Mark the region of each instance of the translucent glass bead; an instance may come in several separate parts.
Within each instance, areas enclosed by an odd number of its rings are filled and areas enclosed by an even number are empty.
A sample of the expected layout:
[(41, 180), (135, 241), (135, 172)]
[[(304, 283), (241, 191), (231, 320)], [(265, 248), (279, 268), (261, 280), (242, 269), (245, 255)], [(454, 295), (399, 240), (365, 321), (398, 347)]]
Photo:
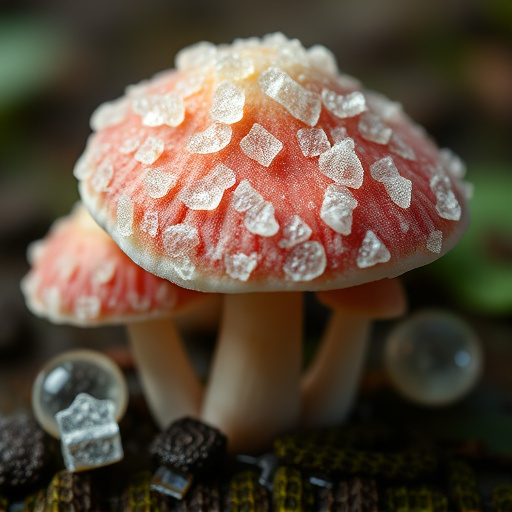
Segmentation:
[(454, 315), (439, 311), (423, 311), (413, 315), (396, 326), (388, 336), (385, 347), (384, 359), (386, 368), (395, 387), (402, 395), (416, 403), (435, 406), (449, 404), (463, 397), (475, 386), (481, 372), (483, 356), (481, 346), (475, 334), (466, 322)]
[(58, 412), (67, 409), (80, 393), (85, 393), (99, 400), (110, 400), (114, 406), (114, 420), (119, 421), (126, 409), (128, 398), (128, 390), (123, 374), (116, 364), (102, 353), (90, 350), (73, 350), (61, 354), (48, 362), (36, 377), (32, 390), (32, 406), (35, 417), (40, 424), (48, 433), (56, 438), (61, 438), (55, 416)]

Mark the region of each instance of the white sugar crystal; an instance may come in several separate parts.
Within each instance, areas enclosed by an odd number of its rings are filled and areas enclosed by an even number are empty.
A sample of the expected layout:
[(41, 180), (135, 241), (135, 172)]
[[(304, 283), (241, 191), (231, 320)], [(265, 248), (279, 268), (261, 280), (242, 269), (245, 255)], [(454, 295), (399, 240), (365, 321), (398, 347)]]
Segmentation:
[(461, 216), (461, 208), (455, 195), (452, 190), (449, 178), (445, 175), (440, 173), (433, 176), (430, 182), (430, 189), (434, 192), (436, 199), (436, 211), (440, 217), (450, 220), (458, 221)]
[(254, 206), (246, 212), (246, 215), (244, 221), (245, 225), (249, 231), (260, 236), (269, 237), (275, 235), (279, 230), (279, 225), (276, 220), (274, 215), (275, 211), (273, 206), (269, 201), (265, 201)]
[(335, 78), (337, 83), (341, 88), (351, 90), (358, 89), (362, 88), (360, 81), (354, 77), (345, 73), (339, 72)]
[(323, 45), (314, 45), (307, 50), (310, 66), (320, 71), (334, 75), (337, 73), (338, 69), (336, 58), (332, 52)]
[(50, 318), (57, 318), (60, 316), (62, 308), (62, 296), (60, 290), (56, 287), (49, 287), (44, 289), (42, 293), (42, 298), (46, 311)]
[(146, 170), (144, 177), (144, 187), (149, 196), (156, 199), (163, 197), (174, 187), (177, 181), (177, 176), (167, 171), (160, 167), (155, 168), (150, 168)]
[(388, 156), (373, 163), (370, 167), (370, 172), (373, 178), (378, 181), (383, 183), (387, 192), (394, 203), (403, 208), (408, 208), (411, 202), (412, 182), (404, 177), (400, 176), (395, 164), (392, 158)]
[(300, 148), (304, 156), (309, 157), (317, 156), (330, 149), (331, 147), (330, 143), (323, 129), (319, 128), (306, 128), (297, 130), (297, 137)]
[(214, 123), (204, 131), (193, 134), (190, 138), (186, 149), (191, 153), (206, 154), (217, 152), (226, 147), (231, 140), (232, 132), (231, 126), (223, 123)]
[(331, 136), (334, 142), (334, 144), (336, 144), (342, 141), (346, 138), (347, 138), (347, 131), (345, 127), (340, 126), (332, 129), (330, 131)]
[(108, 190), (108, 187), (114, 175), (114, 169), (109, 160), (105, 160), (98, 166), (93, 175), (91, 179), (91, 185), (96, 192), (103, 192)]
[(426, 246), (428, 250), (434, 253), (439, 254), (442, 248), (443, 233), (439, 230), (435, 230), (430, 233), (427, 240)]
[(153, 164), (162, 154), (164, 150), (164, 142), (160, 139), (156, 137), (149, 136), (135, 154), (134, 156), (135, 160), (147, 165)]
[(133, 201), (126, 195), (121, 195), (118, 201), (117, 208), (117, 228), (118, 232), (121, 236), (126, 237), (131, 236), (133, 233), (134, 207)]
[(188, 256), (183, 256), (172, 260), (172, 268), (177, 274), (180, 278), (186, 281), (194, 279), (196, 272), (196, 266)]
[(380, 182), (384, 182), (392, 178), (396, 178), (400, 175), (392, 158), (388, 156), (377, 161), (371, 164), (370, 169), (371, 176), (376, 180)]
[(324, 195), (324, 200), (321, 209), (320, 215), (323, 221), (336, 232), (347, 236), (351, 233), (353, 217), (353, 210), (357, 207), (358, 203), (348, 188), (337, 184), (332, 184), (328, 186)]
[(440, 164), (444, 170), (445, 170), (450, 174), (455, 177), (461, 179), (466, 175), (466, 168), (465, 164), (453, 151), (448, 148), (442, 148), (439, 153), (439, 158)]
[(264, 35), (260, 43), (258, 40), (258, 46), (266, 46), (271, 48), (278, 49), (286, 48), (291, 42), (291, 40), (285, 36), (282, 32), (277, 32), (273, 33), (269, 33)]
[(403, 116), (403, 109), (401, 103), (392, 101), (383, 94), (372, 91), (366, 93), (366, 99), (370, 109), (382, 119), (388, 121), (396, 120)]
[[(337, 234), (332, 238), (332, 242), (330, 246), (330, 248), (333, 254), (339, 255), (344, 253), (346, 249), (343, 243), (343, 239), (341, 235)], [(333, 266), (338, 266), (333, 264)]]
[(414, 161), (416, 159), (416, 155), (413, 149), (408, 145), (404, 142), (402, 138), (395, 134), (394, 133), (391, 137), (389, 144), (389, 148), (390, 150), (403, 158)]
[(255, 72), (253, 59), (242, 57), (236, 54), (226, 53), (228, 54), (221, 55), (217, 60), (215, 66), (215, 70), (218, 75), (219, 76), (226, 79), (241, 80), (250, 76)]
[(200, 91), (202, 88), (205, 80), (204, 75), (200, 74), (195, 75), (190, 75), (183, 79), (177, 82), (173, 93), (183, 99), (187, 98)]
[(116, 273), (117, 267), (115, 260), (105, 260), (100, 263), (93, 271), (92, 280), (94, 284), (102, 285), (107, 283), (111, 281)]
[(235, 190), (233, 194), (233, 207), (236, 211), (241, 212), (245, 212), (255, 206), (263, 202), (263, 198), (250, 184), (248, 180), (242, 180), (238, 186)]
[(65, 281), (68, 281), (78, 267), (78, 261), (74, 258), (70, 256), (65, 255), (61, 255), (56, 262), (56, 266), (58, 270), (58, 274), (60, 278)]
[(156, 300), (161, 307), (166, 308), (171, 308), (175, 306), (177, 299), (177, 295), (172, 285), (164, 282), (159, 285), (155, 295)]
[(127, 138), (129, 139), (125, 139), (119, 148), (119, 152), (123, 154), (130, 154), (136, 151), (139, 147), (141, 143), (139, 139), (133, 138)]
[(302, 281), (309, 281), (322, 275), (326, 267), (326, 255), (323, 247), (319, 242), (313, 241), (308, 241), (294, 247), (286, 259), (283, 268), (284, 272), (295, 282)]
[(149, 235), (149, 236), (154, 237), (158, 234), (159, 228), (159, 215), (157, 211), (148, 210), (144, 213), (144, 217), (141, 223), (141, 230)]
[(293, 117), (311, 126), (315, 126), (318, 121), (321, 111), (321, 100), (318, 94), (305, 89), (282, 70), (276, 67), (270, 67), (262, 73), (259, 78), (259, 83), (262, 91), (287, 109)]
[(127, 303), (128, 302), (133, 310), (139, 312), (147, 311), (150, 307), (152, 301), (147, 297), (143, 296), (134, 291), (131, 291), (126, 294)]
[(197, 229), (185, 223), (181, 223), (165, 228), (162, 234), (162, 239), (166, 254), (172, 258), (188, 257), (193, 250), (200, 242), (199, 235)]
[(412, 184), (411, 180), (409, 180), (401, 176), (396, 177), (388, 180), (384, 183), (385, 188), (392, 201), (400, 207), (405, 209), (410, 207), (411, 202)]
[(101, 307), (101, 302), (98, 296), (82, 296), (77, 298), (75, 302), (74, 309), (76, 316), (81, 320), (91, 320), (97, 318), (99, 315)]
[(89, 178), (93, 173), (95, 169), (94, 165), (92, 163), (90, 156), (85, 151), (78, 159), (75, 165), (73, 170), (73, 174), (77, 180), (85, 180)]
[(213, 210), (218, 207), (222, 199), (225, 190), (233, 186), (236, 182), (236, 173), (232, 170), (220, 162), (205, 178), (201, 179), (181, 190), (177, 197), (189, 208), (195, 210)]
[(208, 64), (214, 60), (217, 54), (217, 49), (215, 45), (209, 42), (202, 41), (194, 44), (183, 49), (178, 52), (175, 58), (176, 69), (183, 70)]
[(119, 98), (119, 99), (101, 104), (93, 113), (90, 120), (90, 126), (93, 131), (99, 131), (111, 126), (116, 125), (125, 120), (128, 112), (128, 101), (124, 98)]
[(68, 472), (81, 471), (100, 467), (120, 461), (124, 457), (118, 424), (114, 420), (115, 405), (112, 400), (98, 400), (86, 393), (79, 393), (69, 408), (59, 411), (55, 416), (61, 439), (61, 449), (65, 465)]
[(473, 198), (474, 194), (474, 184), (468, 181), (462, 181), (460, 184), (461, 189), (465, 198), (465, 199), (469, 200)]
[(401, 221), (400, 224), (400, 228), (403, 233), (407, 233), (409, 231), (410, 227), (409, 223), (405, 222), (406, 221)]
[(357, 155), (354, 150), (354, 142), (351, 138), (347, 138), (336, 144), (329, 150), (321, 154), (319, 158), (319, 170), (328, 177), (338, 184), (353, 188), (360, 188), (363, 181), (364, 171), (361, 163)]
[(397, 135), (393, 134), (391, 137), (389, 144), (389, 149), (393, 152), (406, 159), (412, 160), (416, 160), (416, 156), (414, 150), (409, 146)]
[(250, 158), (257, 161), (262, 165), (266, 167), (270, 166), (270, 165), (277, 154), (282, 150), (283, 146), (282, 142), (256, 122), (249, 132), (240, 142), (240, 146), (243, 152)]
[(210, 113), (213, 120), (223, 123), (230, 124), (240, 121), (243, 117), (243, 111), (245, 100), (245, 94), (243, 89), (239, 86), (229, 81), (223, 81), (218, 87), (215, 92), (212, 102)]
[(133, 98), (132, 107), (134, 112), (141, 116), (143, 125), (151, 127), (166, 125), (173, 127), (180, 125), (183, 121), (185, 116), (185, 107), (182, 99), (178, 96), (174, 94), (161, 95), (140, 96)]
[(390, 140), (392, 133), (392, 129), (384, 125), (380, 117), (373, 113), (367, 112), (361, 116), (358, 125), (359, 132), (364, 139), (381, 144), (387, 144)]
[(306, 51), (298, 39), (287, 40), (285, 37), (286, 41), (278, 42), (275, 43), (275, 47), (278, 51), (277, 61), (277, 65), (285, 68), (298, 67), (304, 67), (309, 59)]
[(28, 263), (32, 266), (36, 265), (41, 259), (46, 251), (46, 244), (44, 240), (37, 240), (29, 243), (27, 250), (27, 259)]
[(283, 237), (278, 244), (280, 247), (289, 249), (300, 243), (308, 240), (312, 233), (312, 230), (306, 222), (301, 219), (298, 215), (293, 215), (285, 224), (283, 227)]
[(258, 263), (258, 254), (254, 252), (248, 255), (242, 253), (230, 254), (226, 254), (224, 258), (224, 262), (227, 274), (234, 279), (237, 279), (241, 281), (247, 281), (249, 278), (252, 272), (256, 267)]
[(375, 235), (373, 231), (368, 230), (359, 249), (357, 259), (357, 264), (359, 268), (367, 268), (379, 263), (383, 263), (389, 261), (391, 256), (388, 250), (381, 240)]
[(367, 109), (364, 95), (360, 92), (356, 91), (345, 96), (339, 95), (334, 91), (327, 89), (323, 89), (321, 95), (323, 104), (331, 113), (340, 118), (347, 118), (359, 115)]

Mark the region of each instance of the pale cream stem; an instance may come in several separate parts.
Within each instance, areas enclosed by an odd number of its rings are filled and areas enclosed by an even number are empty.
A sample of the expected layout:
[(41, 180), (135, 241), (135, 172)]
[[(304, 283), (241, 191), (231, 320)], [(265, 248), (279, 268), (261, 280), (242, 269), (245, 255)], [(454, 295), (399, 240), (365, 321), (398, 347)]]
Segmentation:
[(128, 329), (132, 350), (143, 390), (149, 408), (155, 420), (160, 428), (164, 429), (173, 421), (185, 416), (199, 417), (203, 390), (200, 382), (189, 359), (173, 320), (171, 318), (129, 323)]
[(339, 310), (334, 310), (314, 361), (303, 377), (302, 386), (302, 401), (301, 424), (305, 427), (327, 426), (339, 424), (345, 420), (351, 409), (356, 395), (369, 337), (370, 323), (369, 317)]
[(276, 436), (297, 426), (300, 412), (300, 377), (302, 354), (302, 293), (253, 293), (249, 294), (230, 294), (225, 296), (221, 329), (203, 407), (202, 419), (220, 428), (228, 437), (230, 451), (234, 453), (256, 451), (267, 448)]

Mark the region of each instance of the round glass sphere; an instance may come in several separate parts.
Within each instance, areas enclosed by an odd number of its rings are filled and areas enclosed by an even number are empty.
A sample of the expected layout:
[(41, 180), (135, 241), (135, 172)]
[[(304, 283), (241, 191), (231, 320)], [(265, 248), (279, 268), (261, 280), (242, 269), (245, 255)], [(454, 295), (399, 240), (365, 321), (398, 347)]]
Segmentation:
[(440, 311), (430, 310), (416, 313), (399, 323), (388, 336), (385, 347), (384, 362), (390, 377), (397, 390), (405, 397), (416, 403), (434, 406), (450, 404), (466, 395), (475, 385), (481, 373), (483, 361), (482, 351), (478, 338), (468, 324), (455, 315)]
[(55, 413), (68, 408), (79, 393), (86, 393), (97, 399), (108, 399), (113, 402), (115, 409), (114, 415), (117, 422), (121, 419), (126, 409), (128, 400), (128, 391), (125, 379), (119, 367), (108, 357), (98, 352), (90, 350), (73, 350), (62, 353), (48, 362), (36, 377), (32, 389), (32, 406), (35, 417), (45, 431), (57, 438), (61, 438), (55, 418)]

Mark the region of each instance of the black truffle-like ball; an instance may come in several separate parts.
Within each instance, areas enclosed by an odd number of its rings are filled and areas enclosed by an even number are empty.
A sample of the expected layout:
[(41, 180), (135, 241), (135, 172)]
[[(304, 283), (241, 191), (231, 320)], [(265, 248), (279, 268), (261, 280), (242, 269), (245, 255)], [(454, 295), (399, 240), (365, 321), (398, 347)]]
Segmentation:
[(16, 490), (36, 483), (45, 468), (50, 463), (53, 444), (31, 416), (24, 413), (19, 413), (5, 418), (0, 418), (0, 489), (7, 489)]
[(156, 437), (150, 447), (151, 454), (159, 464), (184, 473), (191, 473), (196, 474), (206, 470), (226, 453), (227, 439), (218, 429), (194, 419), (187, 417), (174, 422), (163, 432)]

